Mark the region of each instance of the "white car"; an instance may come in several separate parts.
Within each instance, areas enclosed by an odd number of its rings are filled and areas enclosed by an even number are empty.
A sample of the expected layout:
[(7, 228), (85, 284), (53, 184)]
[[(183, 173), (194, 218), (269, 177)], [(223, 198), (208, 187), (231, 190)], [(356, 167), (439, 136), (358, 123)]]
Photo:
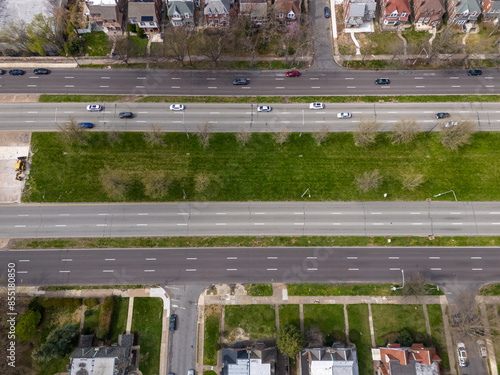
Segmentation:
[(98, 105), (99, 104), (96, 104), (92, 105), (88, 105), (87, 107), (87, 111), (94, 112), (98, 112), (102, 110), (102, 106)]
[(456, 121), (450, 121), (445, 123), (445, 127), (457, 126), (458, 124), (458, 122)]
[(270, 112), (272, 109), (272, 107), (270, 106), (259, 106), (257, 109), (258, 112)]
[(184, 105), (180, 104), (173, 104), (170, 106), (170, 110), (173, 111), (183, 111), (185, 109)]
[(460, 342), (458, 343), (457, 344), (457, 355), (460, 367), (466, 367), (467, 365), (467, 355), (464, 343)]
[(487, 349), (485, 344), (483, 340), (477, 340), (477, 343), (479, 347), (479, 352), (480, 350), (481, 357), (486, 358), (487, 356)]
[(324, 109), (325, 107), (326, 106), (322, 103), (310, 103), (309, 108), (309, 109), (313, 110)]
[(352, 116), (352, 114), (350, 113), (338, 113), (337, 116), (338, 119), (351, 118)]

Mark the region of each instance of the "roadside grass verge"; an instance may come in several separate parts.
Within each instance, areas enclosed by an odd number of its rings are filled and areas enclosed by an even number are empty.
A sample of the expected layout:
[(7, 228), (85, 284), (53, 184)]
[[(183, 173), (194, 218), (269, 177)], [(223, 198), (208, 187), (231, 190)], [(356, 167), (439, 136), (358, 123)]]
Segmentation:
[(491, 283), (493, 284), (488, 284), (483, 286), (479, 291), (479, 295), (490, 296), (495, 296), (500, 295), (500, 284), (498, 283)]
[[(496, 358), (500, 358), (500, 326), (498, 325), (498, 321), (497, 316), (499, 312), (499, 305), (486, 305), (487, 313), (487, 318), (489, 322), (491, 331), (491, 337), (494, 350), (494, 353), (489, 353), (488, 351), (488, 356), (495, 356)], [(500, 371), (500, 364), (497, 360), (497, 366)]]
[(217, 366), (217, 352), (219, 349), (219, 333), (220, 327), (221, 305), (210, 305), (205, 307), (205, 320), (203, 360), (203, 365)]
[[(405, 247), (444, 246), (448, 247), (465, 246), (497, 246), (500, 242), (500, 237), (435, 237), (432, 241), (427, 237), (391, 237), (391, 243), (386, 242), (389, 237), (321, 237), (317, 236), (287, 237), (283, 236), (269, 237), (186, 237), (181, 236), (177, 237), (151, 237), (119, 238), (81, 238), (43, 239), (19, 239), (11, 240), (7, 247), (13, 249), (59, 249), (82, 248), (147, 248), (170, 247), (271, 247), (275, 246), (298, 247), (329, 246), (356, 246)], [(91, 289), (105, 289), (109, 286), (45, 286), (42, 290)], [(123, 286), (110, 286), (111, 289), (120, 288), (127, 289), (142, 288), (142, 285), (125, 285)], [(481, 291), (480, 294), (490, 295), (485, 292)]]
[(373, 368), (371, 352), (371, 338), (369, 324), (369, 313), (367, 304), (348, 304), (347, 308), (349, 327), (349, 340), (356, 345), (358, 355), (359, 375), (373, 375)]
[(304, 314), (304, 327), (306, 334), (312, 329), (315, 328), (319, 329), (323, 335), (323, 346), (331, 346), (336, 340), (340, 340), (344, 342), (346, 338), (343, 305), (337, 305), (303, 304)]
[(71, 290), (75, 290), (98, 289), (118, 289), (122, 290), (133, 289), (139, 289), (144, 287), (141, 285), (97, 285), (89, 286), (91, 285), (83, 286), (71, 286), (65, 285), (67, 286), (40, 286), (39, 289), (41, 290), (48, 291)]
[(389, 342), (395, 342), (399, 334), (395, 334), (405, 328), (412, 333), (415, 342), (423, 342), (427, 340), (425, 320), (422, 305), (389, 305), (371, 305), (372, 312), (376, 346), (384, 346)]
[(162, 300), (158, 298), (139, 297), (134, 299), (133, 315), (132, 320), (131, 333), (137, 334), (138, 345), (140, 345), (141, 353), (139, 367), (140, 371), (145, 375), (151, 375), (158, 374), (159, 369), (160, 353), (162, 330), (162, 317), (163, 311)]
[(436, 305), (426, 305), (429, 321), (430, 329), (431, 327), (432, 344), (436, 349), (437, 353), (442, 360), (441, 365), (442, 369), (450, 371), (450, 364), (447, 350), (445, 333), (444, 329), (442, 311), (440, 305), (434, 304)]
[(216, 375), (218, 374), (214, 371), (210, 370), (205, 370), (207, 371), (203, 371), (203, 375)]
[(391, 288), (392, 284), (338, 284), (301, 283), (297, 284), (288, 284), (287, 287), (289, 296), (335, 296), (337, 295), (348, 296), (370, 295), (381, 296), (393, 295)]
[(121, 95), (54, 95), (42, 94), (39, 98), (39, 102), (78, 102), (93, 103), (98, 102), (102, 103), (109, 102), (120, 102), (126, 100), (127, 96)]
[(247, 284), (245, 287), (246, 290), (248, 295), (253, 296), (272, 296), (273, 294), (273, 289), (271, 284)]
[(225, 331), (227, 334), (230, 342), (232, 342), (237, 329), (240, 328), (253, 339), (257, 339), (274, 338), (276, 333), (275, 320), (275, 311), (274, 306), (268, 305), (232, 305), (225, 307)]
[(114, 309), (112, 317), (109, 336), (112, 344), (118, 342), (118, 335), (126, 333), (126, 324), (128, 315), (129, 305), (129, 297), (124, 297), (114, 296)]
[[(270, 133), (255, 133), (245, 147), (240, 145), (233, 134), (221, 133), (211, 134), (209, 147), (204, 148), (196, 137), (186, 138), (185, 133), (162, 133), (161, 138), (163, 145), (152, 145), (146, 141), (144, 133), (118, 133), (119, 142), (102, 132), (85, 132), (83, 142), (67, 143), (59, 133), (33, 133), (31, 171), (23, 196), (25, 202), (124, 202), (181, 201), (185, 193), (188, 201), (289, 201), (302, 200), (301, 195), (308, 187), (313, 201), (379, 201), (385, 192), (389, 201), (423, 201), (439, 192), (448, 191), (451, 185), (460, 201), (479, 201), (500, 200), (500, 187), (496, 174), (500, 167), (500, 134), (493, 132), (477, 132), (471, 136), (471, 145), (465, 146), (458, 152), (446, 151), (440, 142), (439, 134), (422, 134), (410, 145), (393, 145), (387, 134), (379, 133), (376, 144), (368, 149), (356, 147), (351, 133), (331, 133), (322, 145), (318, 146), (310, 133), (305, 134), (291, 133), (288, 142), (280, 146)], [(355, 178), (360, 172), (378, 170), (385, 180), (377, 191), (364, 192), (355, 187)], [(110, 171), (122, 177), (124, 186), (123, 195), (110, 197), (103, 186)], [(402, 189), (404, 174), (412, 170), (422, 173), (425, 183), (413, 191)], [(152, 197), (147, 195), (146, 183), (161, 170), (166, 186), (159, 195)], [(453, 200), (453, 195), (449, 194), (436, 200)], [(205, 181), (202, 186), (198, 183), (200, 176)], [(46, 190), (55, 194), (45, 194)]]
[(279, 305), (279, 323), (281, 328), (285, 325), (290, 324), (296, 327), (300, 332), (300, 316), (299, 305), (287, 304), (289, 305)]

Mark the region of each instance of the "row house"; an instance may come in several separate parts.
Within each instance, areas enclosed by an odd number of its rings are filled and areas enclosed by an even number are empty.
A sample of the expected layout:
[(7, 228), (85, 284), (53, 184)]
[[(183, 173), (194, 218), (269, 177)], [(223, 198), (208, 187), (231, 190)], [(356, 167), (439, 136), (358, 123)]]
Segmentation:
[(415, 0), (413, 3), (413, 7), (414, 25), (416, 31), (427, 31), (440, 25), (443, 21), (443, 17), (445, 13), (445, 9), (442, 4), (440, 0)]
[(205, 21), (208, 26), (221, 27), (229, 25), (230, 15), (229, 17), (230, 5), (230, 0), (206, 0), (204, 10)]
[(107, 34), (115, 34), (118, 32), (122, 33), (124, 21), (124, 12), (126, 4), (126, 0), (94, 0), (90, 1), (86, 1), (83, 8), (84, 14), (89, 17), (90, 24), (99, 30), (104, 32)]
[(491, 23), (491, 22), (496, 23), (500, 20), (500, 0), (482, 0), (481, 3), (481, 10), (483, 14), (484, 19), (484, 22)]
[(161, 7), (162, 5), (161, 0), (129, 0), (128, 5), (128, 22), (131, 24), (137, 25), (146, 33), (156, 33), (160, 32), (161, 14)]
[(167, 14), (173, 26), (194, 26), (194, 4), (192, 0), (172, 0), (168, 1), (168, 5)]
[(462, 25), (464, 31), (478, 31), (476, 27), (478, 18), (481, 14), (481, 8), (478, 0), (447, 0), (448, 16), (449, 23), (458, 25)]
[(442, 359), (436, 353), (435, 348), (426, 348), (421, 344), (415, 343), (410, 347), (403, 347), (399, 344), (390, 344), (386, 347), (375, 348), (371, 350), (374, 363), (375, 375), (440, 375), (439, 365)]
[(408, 0), (382, 0), (381, 5), (381, 12), (382, 24), (385, 26), (411, 26), (410, 20), (411, 8)]
[(253, 26), (256, 27), (260, 26), (268, 20), (268, 5), (266, 0), (240, 0), (240, 16), (249, 17)]
[(344, 19), (346, 28), (359, 27), (363, 22), (367, 22), (372, 20), (375, 18), (376, 4), (375, 0), (343, 0), (344, 14)]
[(297, 23), (300, 19), (301, 12), (300, 7), (300, 0), (276, 0), (274, 4), (274, 10), (275, 16), (277, 23), (283, 25), (291, 25)]

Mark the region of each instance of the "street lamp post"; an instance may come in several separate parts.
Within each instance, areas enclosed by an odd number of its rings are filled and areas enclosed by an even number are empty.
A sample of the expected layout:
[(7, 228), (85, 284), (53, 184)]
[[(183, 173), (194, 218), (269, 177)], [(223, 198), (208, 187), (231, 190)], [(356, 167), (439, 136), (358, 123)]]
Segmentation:
[(403, 289), (404, 287), (404, 269), (401, 270), (402, 274), (402, 277), (403, 283), (401, 287), (396, 287), (394, 286), (390, 288), (394, 291), (395, 291), (399, 289)]
[(452, 190), (448, 191), (446, 191), (446, 192), (435, 195), (434, 196), (434, 197), (438, 197), (445, 194), (450, 193), (450, 192), (453, 193), (453, 194), (455, 198), (456, 203), (457, 202), (457, 198), (455, 192)]

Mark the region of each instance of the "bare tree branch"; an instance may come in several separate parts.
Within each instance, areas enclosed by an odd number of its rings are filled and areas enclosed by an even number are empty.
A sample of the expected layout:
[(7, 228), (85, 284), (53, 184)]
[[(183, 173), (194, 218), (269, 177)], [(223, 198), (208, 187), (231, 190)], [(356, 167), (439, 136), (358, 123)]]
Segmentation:
[(383, 181), (383, 177), (378, 170), (374, 170), (370, 172), (365, 172), (361, 175), (356, 175), (355, 180), (357, 184), (359, 189), (364, 192), (367, 192), (371, 190), (375, 190), (379, 188)]

